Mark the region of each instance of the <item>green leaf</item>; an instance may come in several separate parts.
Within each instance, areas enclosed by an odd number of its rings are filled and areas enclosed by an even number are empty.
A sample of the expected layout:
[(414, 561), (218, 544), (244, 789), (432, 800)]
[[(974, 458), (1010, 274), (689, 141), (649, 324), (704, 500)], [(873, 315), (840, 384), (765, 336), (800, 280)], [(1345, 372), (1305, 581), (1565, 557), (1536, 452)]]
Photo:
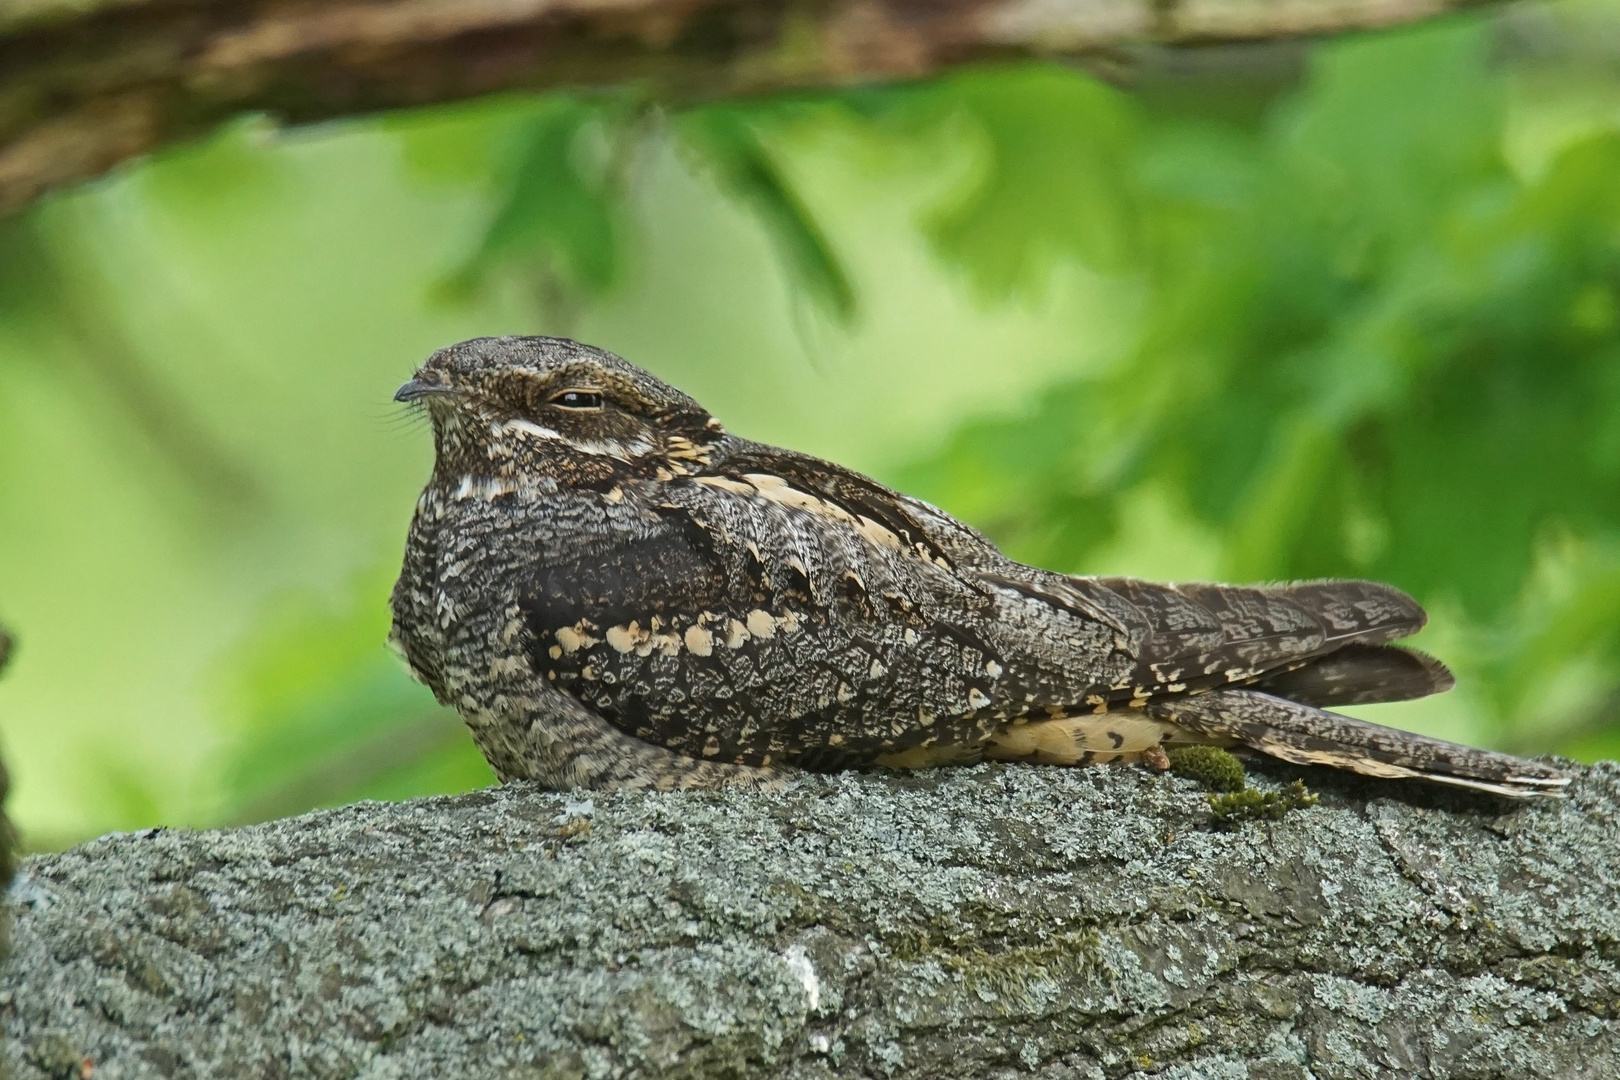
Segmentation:
[(857, 299), (845, 267), (821, 227), (762, 138), (759, 126), (768, 120), (770, 114), (731, 106), (710, 106), (683, 113), (674, 127), (684, 149), (699, 167), (712, 177), (720, 188), (752, 212), (765, 229), (790, 277), (821, 309), (847, 325), (855, 318)]
[(1135, 138), (1135, 111), (1121, 94), (1076, 71), (1047, 65), (975, 72), (945, 81), (936, 92), (972, 122), (982, 140), (977, 169), (955, 197), (933, 211), (923, 226), (942, 257), (965, 270), (983, 295), (996, 299), (1040, 294), (1058, 260), (1072, 257), (1096, 270), (1118, 273), (1132, 269), (1138, 258), (1136, 211), (1126, 184), (1129, 151)]
[[(490, 772), (466, 766), (464, 750), (471, 743), (455, 714), (436, 705), (428, 691), (410, 679), (401, 661), (383, 648), (389, 621), (387, 599), (392, 565), (359, 579), (347, 594), (334, 600), (304, 593), (285, 595), (265, 614), (255, 632), (227, 657), (221, 667), (223, 714), (231, 719), (221, 768), (219, 820), (235, 822), (258, 820), (349, 801), (365, 792), (392, 791), (400, 797), (481, 786), (492, 781)], [(434, 764), (447, 756), (463, 763), (448, 771)]]
[(451, 276), (448, 286), (453, 296), (477, 290), (495, 270), (538, 265), (556, 276), (564, 287), (586, 296), (601, 295), (617, 282), (622, 262), (621, 210), (612, 143), (628, 136), (625, 118), (613, 106), (556, 96), (543, 99), (513, 131), (513, 162), (505, 168), (500, 201), (472, 256)]

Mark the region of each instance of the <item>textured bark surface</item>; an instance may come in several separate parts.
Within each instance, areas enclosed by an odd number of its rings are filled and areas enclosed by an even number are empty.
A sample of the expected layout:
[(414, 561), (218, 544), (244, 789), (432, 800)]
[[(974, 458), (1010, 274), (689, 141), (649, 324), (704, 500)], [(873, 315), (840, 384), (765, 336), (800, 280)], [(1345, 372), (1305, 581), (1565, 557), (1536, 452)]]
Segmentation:
[(1388, 25), (1466, 6), (1467, 0), (329, 0), (0, 0), (0, 214), (16, 209), (49, 188), (93, 175), (163, 143), (192, 136), (239, 112), (265, 110), (294, 123), (444, 101), (513, 88), (594, 87), (641, 81), (663, 97), (686, 99), (910, 78), (976, 58), (1023, 55), (1082, 55), (1121, 45), (1247, 40)]
[[(1321, 805), (1224, 831), (1209, 825), (1207, 797), (1189, 781), (1125, 768), (1080, 771), (999, 765), (913, 775), (811, 777), (775, 793), (624, 794), (586, 799), (515, 785), (453, 798), (355, 806), (237, 830), (112, 835), (63, 854), (26, 860), (12, 891), (15, 954), (0, 972), (1, 1059), (15, 1077), (622, 1077), (631, 1076), (1110, 1077), (1139, 1072), (1180, 1078), (1612, 1077), (1620, 1048), (1620, 764), (1580, 770), (1572, 799), (1524, 806), (1312, 772)], [(1279, 765), (1263, 787), (1297, 775)]]

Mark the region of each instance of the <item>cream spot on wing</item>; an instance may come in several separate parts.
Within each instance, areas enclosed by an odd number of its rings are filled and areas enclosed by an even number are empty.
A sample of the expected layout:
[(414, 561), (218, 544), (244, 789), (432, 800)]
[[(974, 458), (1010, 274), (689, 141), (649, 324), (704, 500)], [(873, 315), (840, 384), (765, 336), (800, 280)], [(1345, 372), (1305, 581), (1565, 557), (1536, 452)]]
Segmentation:
[(657, 649), (661, 654), (668, 656), (676, 655), (680, 650), (683, 639), (678, 635), (672, 633), (663, 635), (655, 635), (650, 638), (650, 646)]
[(935, 715), (919, 707), (918, 712), (918, 720), (919, 724), (925, 727), (932, 726), (936, 719)]
[(559, 646), (566, 652), (570, 654), (580, 649), (584, 643), (584, 638), (578, 631), (571, 627), (561, 627), (554, 633)]
[(903, 638), (906, 645), (911, 646), (916, 645), (920, 640), (920, 635), (913, 629), (908, 627), (904, 632)]
[(800, 617), (797, 612), (787, 611), (777, 619), (778, 627), (785, 633), (794, 633), (799, 629), (801, 621)]
[(733, 618), (727, 621), (727, 635), (725, 641), (726, 646), (731, 649), (738, 649), (748, 640), (749, 632), (743, 623)]
[(990, 704), (989, 698), (977, 688), (970, 688), (968, 695), (968, 701), (970, 706), (974, 709), (982, 709)]
[(782, 478), (770, 474), (750, 473), (743, 476), (753, 487), (718, 477), (699, 477), (699, 481), (742, 494), (754, 494), (771, 502), (798, 509), (850, 525), (858, 534), (875, 545), (898, 550), (902, 547), (899, 537), (891, 530), (866, 516), (853, 514), (832, 502), (792, 487)]
[(548, 649), (548, 654), (551, 659), (560, 659), (563, 654), (563, 650), (560, 646), (554, 645)]
[(713, 651), (713, 636), (701, 626), (693, 625), (685, 630), (684, 639), (686, 646), (692, 654), (702, 657), (710, 656)]
[(635, 647), (637, 636), (634, 630), (634, 623), (630, 627), (620, 626), (615, 626), (608, 629), (605, 636), (608, 643), (616, 650), (621, 653), (628, 653)]
[(603, 495), (607, 501), (614, 504), (618, 504), (622, 502), (624, 497), (624, 492), (622, 486), (616, 485)]
[(772, 502), (800, 509), (822, 516), (846, 520), (851, 516), (835, 505), (792, 487), (784, 479), (769, 474), (745, 473), (744, 478), (754, 485), (759, 495)]
[(992, 678), (997, 678), (1001, 676), (1003, 672), (1001, 665), (993, 660), (986, 662), (985, 669), (987, 674)]
[(857, 533), (869, 541), (879, 546), (898, 550), (902, 546), (899, 537), (893, 532), (884, 526), (863, 515), (857, 518), (855, 526)]
[(869, 669), (869, 678), (874, 680), (880, 678), (887, 672), (887, 668), (877, 659), (873, 659)]
[(754, 636), (763, 639), (769, 639), (775, 637), (776, 620), (768, 613), (760, 609), (755, 609), (748, 614), (746, 624), (748, 632)]
[(490, 665), (491, 675), (497, 678), (507, 675), (519, 674), (528, 668), (526, 660), (520, 654), (494, 659)]

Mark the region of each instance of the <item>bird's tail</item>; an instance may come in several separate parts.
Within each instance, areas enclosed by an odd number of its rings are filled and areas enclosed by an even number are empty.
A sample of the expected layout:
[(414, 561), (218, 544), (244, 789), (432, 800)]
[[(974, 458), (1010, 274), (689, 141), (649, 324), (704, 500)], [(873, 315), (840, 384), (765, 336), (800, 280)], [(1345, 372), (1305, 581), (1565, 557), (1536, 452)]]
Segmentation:
[[(1255, 689), (1227, 689), (1148, 702), (1144, 709), (1149, 715), (1214, 741), (1232, 741), (1295, 764), (1325, 765), (1376, 777), (1421, 779), (1518, 798), (1561, 795), (1571, 779), (1550, 766), (1365, 722)], [(1289, 696), (1326, 697), (1337, 703), (1347, 703), (1346, 697), (1330, 693), (1312, 694), (1309, 688), (1292, 687), (1307, 693)]]

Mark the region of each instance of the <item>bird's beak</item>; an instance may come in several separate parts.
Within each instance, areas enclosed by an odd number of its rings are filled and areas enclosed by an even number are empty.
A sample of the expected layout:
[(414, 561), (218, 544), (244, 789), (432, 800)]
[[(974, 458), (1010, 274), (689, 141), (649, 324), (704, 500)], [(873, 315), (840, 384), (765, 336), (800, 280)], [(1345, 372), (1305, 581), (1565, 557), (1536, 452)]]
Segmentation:
[(452, 389), (448, 387), (415, 379), (411, 379), (398, 388), (394, 396), (395, 402), (411, 402), (428, 395), (453, 393)]

